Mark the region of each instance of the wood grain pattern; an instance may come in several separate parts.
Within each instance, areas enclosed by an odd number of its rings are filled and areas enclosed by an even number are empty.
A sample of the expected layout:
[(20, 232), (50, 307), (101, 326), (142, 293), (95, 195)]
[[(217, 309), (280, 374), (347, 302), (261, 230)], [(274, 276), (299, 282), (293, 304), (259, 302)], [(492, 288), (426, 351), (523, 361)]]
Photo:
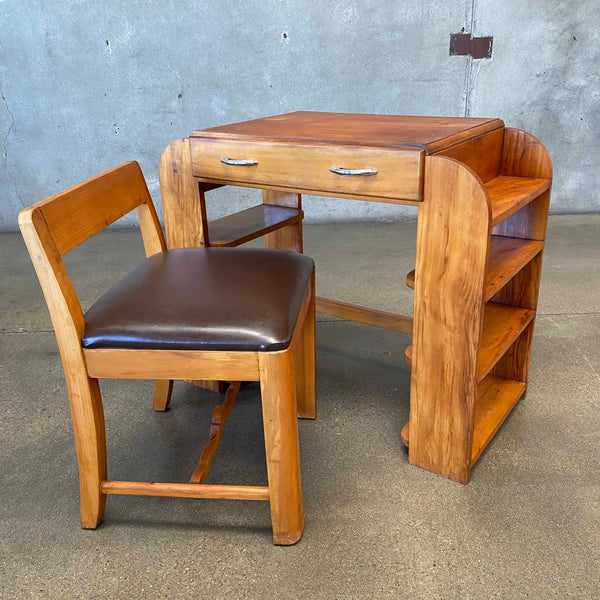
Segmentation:
[[(542, 254), (540, 253), (495, 296), (493, 300), (533, 310), (537, 305), (542, 262)], [(498, 362), (494, 368), (493, 373), (502, 377), (513, 379), (527, 383), (529, 376), (529, 370), (534, 329), (534, 321), (532, 321), (526, 329)]]
[[(488, 375), (478, 386), (477, 400), (475, 410), (475, 421), (471, 460), (471, 466), (475, 463), (487, 445), (493, 437), (512, 409), (525, 392), (525, 384), (492, 375)], [(408, 447), (410, 443), (410, 434), (409, 423), (406, 423), (402, 429), (401, 434), (402, 443)]]
[(296, 193), (289, 193), (270, 190), (263, 190), (262, 193), (264, 207), (271, 206), (284, 207), (301, 212), (302, 218), (290, 223), (286, 227), (269, 232), (265, 237), (265, 248), (288, 250), (303, 253), (303, 242), (302, 219), (304, 215), (302, 211), (301, 195)]
[(529, 203), (551, 187), (551, 180), (542, 178), (509, 177), (502, 175), (486, 183), (486, 188), (489, 195), (492, 208), (492, 225), (496, 225)]
[(507, 127), (505, 131), (502, 160), (500, 173), (507, 176), (518, 177), (527, 177), (552, 179), (553, 175), (552, 164), (550, 157), (545, 147), (536, 137), (529, 133), (519, 129)]
[[(553, 175), (551, 159), (546, 149), (537, 138), (526, 132), (515, 129), (508, 129), (504, 142), (502, 172), (512, 176), (539, 177), (551, 180)], [(545, 241), (551, 189), (547, 189), (542, 195), (496, 226), (495, 231), (503, 235)], [(537, 308), (543, 256), (543, 250), (494, 297), (495, 301), (531, 309)], [(493, 374), (527, 383), (528, 379), (535, 322), (533, 321), (494, 368)]]
[(496, 178), (499, 174), (501, 166), (502, 153), (504, 133), (504, 127), (474, 138), (460, 143), (440, 151), (436, 155), (452, 158), (467, 166), (477, 174), (484, 183)]
[(181, 379), (192, 380), (213, 378), (228, 381), (242, 380), (247, 381), (259, 381), (258, 360), (256, 352), (227, 351), (167, 350), (133, 349), (101, 349), (83, 349), (88, 372), (91, 376), (101, 378), (158, 379)]
[(484, 300), (488, 301), (500, 290), (522, 269), (536, 256), (543, 250), (543, 243), (535, 240), (527, 240), (493, 235), (491, 238), (488, 262), (486, 269), (486, 282), (484, 296)]
[[(507, 128), (503, 150), (503, 157), (501, 171), (502, 175), (521, 177), (534, 177), (552, 179), (553, 175), (553, 169), (550, 157), (546, 149), (537, 138), (526, 132), (517, 129)], [(494, 232), (502, 235), (539, 240), (544, 240), (545, 238), (550, 198), (550, 188), (544, 194), (496, 226)]]
[[(271, 500), (275, 543), (290, 544), (298, 540), (302, 532), (303, 518), (296, 411), (296, 365), (301, 364), (302, 388), (306, 389), (305, 410), (314, 409), (314, 397), (309, 396), (314, 386), (314, 339), (312, 353), (309, 328), (314, 328), (314, 283), (308, 286), (291, 345), (287, 350), (273, 353), (206, 351), (108, 349), (81, 349), (81, 337), (85, 328), (85, 319), (60, 255), (100, 230), (100, 220), (108, 224), (118, 216), (138, 206), (145, 249), (148, 255), (165, 249), (164, 237), (140, 169), (136, 163), (126, 163), (25, 210), (19, 216), (19, 223), (45, 296), (55, 330), (66, 377), (77, 449), (80, 481), (80, 516), (83, 527), (95, 528), (103, 517), (107, 495), (114, 493), (212, 498)], [(152, 378), (156, 380), (154, 406), (158, 410), (165, 410), (168, 404), (174, 379), (222, 379), (235, 381), (231, 393), (239, 390), (240, 380), (261, 380), (269, 482), (269, 487), (108, 481), (107, 474), (104, 417), (98, 377)], [(201, 459), (199, 479), (203, 479), (231, 401), (230, 393), (219, 416), (216, 432)], [(77, 213), (81, 222), (75, 223), (67, 211), (80, 205), (87, 207), (87, 211)]]
[(489, 374), (478, 386), (478, 397), (475, 410), (475, 424), (472, 448), (471, 463), (474, 464), (482, 452), (525, 391), (526, 387), (523, 383), (502, 378)]
[[(405, 200), (414, 202), (422, 200), (421, 181), (423, 150), (415, 149), (411, 150), (369, 149), (359, 147), (285, 145), (257, 142), (206, 140), (191, 138), (192, 171), (194, 176), (204, 181), (286, 189), (290, 191), (306, 190), (320, 193), (324, 192), (349, 194), (357, 198), (387, 198), (401, 203)], [(348, 177), (334, 174), (328, 169), (340, 166), (349, 169), (373, 168), (378, 171), (377, 175)], [(259, 163), (252, 166), (232, 166), (220, 162), (225, 157), (240, 159), (252, 158)]]
[(371, 147), (423, 148), (430, 153), (437, 152), (467, 139), (475, 138), (487, 132), (502, 128), (505, 124), (499, 119), (414, 116), (299, 111), (192, 132), (189, 137), (196, 138), (228, 140), (266, 141), (275, 143), (310, 144), (332, 144), (338, 146), (353, 144)]
[(465, 483), (470, 479), (471, 449), (478, 378), (477, 365), (483, 318), (482, 312), (485, 271), (490, 232), (491, 211), (487, 194), (480, 179), (471, 170), (450, 158), (432, 156), (425, 159), (425, 198), (418, 219), (411, 386), (409, 462)]
[(210, 247), (234, 247), (270, 233), (276, 230), (301, 221), (303, 217), (303, 212), (296, 209), (272, 205), (262, 204), (209, 222)]
[(297, 414), (298, 418), (316, 419), (316, 377), (315, 314), (315, 274), (313, 269), (310, 286), (306, 293), (297, 326), (298, 330), (294, 332), (293, 344), (300, 346), (294, 349), (295, 359), (296, 381)]
[[(521, 308), (503, 304), (488, 302), (485, 307), (485, 311), (478, 360), (477, 378), (480, 382), (494, 367), (498, 361), (502, 359), (509, 348), (534, 318), (536, 311), (525, 308)], [(408, 365), (412, 365), (413, 359), (413, 347), (411, 344), (405, 351), (405, 360)]]
[(491, 370), (510, 346), (527, 326), (535, 316), (535, 311), (530, 309), (511, 306), (492, 302), (488, 302), (485, 307), (485, 312), (478, 361), (478, 380), (481, 381)]
[(102, 482), (101, 487), (103, 494), (115, 494), (174, 497), (241, 500), (268, 501), (270, 497), (269, 488), (264, 486), (249, 486), (181, 483), (158, 483), (127, 481), (113, 481), (107, 480)]
[[(492, 235), (490, 245), (485, 280), (484, 300), (488, 301), (505, 285), (530, 261), (543, 249), (543, 243), (533, 240), (528, 240)], [(406, 275), (406, 284), (409, 288), (414, 289), (415, 271), (413, 270)]]
[(327, 314), (341, 318), (403, 333), (412, 334), (413, 324), (413, 319), (410, 317), (388, 312), (325, 298), (316, 297), (316, 310), (323, 314)]
[(190, 479), (190, 483), (202, 484), (208, 474), (212, 460), (220, 442), (223, 427), (225, 422), (232, 410), (236, 397), (240, 390), (241, 382), (231, 382), (222, 405), (215, 407), (212, 417), (210, 434), (209, 439), (202, 452), (197, 466)]
[(31, 207), (31, 210), (41, 209), (48, 228), (52, 233), (54, 243), (59, 255), (63, 255), (87, 239), (144, 203), (151, 205), (151, 200), (138, 162), (128, 162), (93, 177), (85, 182), (74, 186)]
[(296, 543), (302, 535), (304, 524), (304, 518), (302, 498), (297, 413), (295, 371), (294, 367), (295, 361), (291, 351), (275, 353), (260, 353), (259, 358), (264, 430), (273, 535), (274, 544), (287, 545)]
[(189, 139), (180, 139), (172, 142), (164, 151), (161, 157), (159, 167), (159, 177), (168, 248), (196, 247), (208, 245), (209, 241), (205, 202), (204, 187), (201, 188), (192, 176)]

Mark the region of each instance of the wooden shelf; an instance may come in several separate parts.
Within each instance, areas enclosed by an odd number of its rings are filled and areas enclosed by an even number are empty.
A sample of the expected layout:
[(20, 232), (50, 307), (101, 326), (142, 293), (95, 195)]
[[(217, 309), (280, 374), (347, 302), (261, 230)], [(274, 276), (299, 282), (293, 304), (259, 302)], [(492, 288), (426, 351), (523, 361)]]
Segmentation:
[(478, 370), (478, 380), (480, 381), (487, 375), (510, 346), (522, 332), (534, 317), (535, 311), (531, 309), (521, 308), (492, 302), (488, 302), (485, 307), (483, 330), (479, 353)]
[[(521, 308), (492, 302), (488, 302), (485, 307), (483, 330), (478, 363), (478, 381), (482, 380), (491, 370), (506, 351), (531, 321), (535, 314), (534, 310)], [(412, 344), (405, 351), (405, 360), (408, 365), (412, 365)]]
[(288, 225), (303, 218), (303, 211), (293, 208), (265, 204), (261, 204), (219, 219), (212, 221), (208, 224), (210, 247), (231, 247), (239, 245)]
[[(515, 405), (525, 392), (526, 387), (524, 383), (503, 378), (492, 375), (488, 375), (478, 386), (478, 396), (475, 411), (475, 419), (471, 458), (471, 465), (473, 465)], [(401, 430), (401, 441), (405, 446), (409, 447), (409, 429), (410, 423), (406, 423)]]
[(551, 187), (551, 180), (543, 178), (519, 177), (499, 176), (484, 184), (490, 197), (492, 209), (492, 226), (496, 225), (539, 196)]
[(471, 463), (473, 465), (515, 405), (525, 392), (526, 387), (524, 383), (503, 378), (492, 375), (488, 375), (478, 386), (478, 397), (475, 409), (475, 421), (472, 445)]
[(524, 267), (543, 249), (544, 243), (540, 241), (492, 235), (491, 239), (485, 278), (484, 301), (488, 301), (517, 273)]
[[(533, 259), (543, 248), (543, 242), (532, 240), (499, 236), (493, 235), (491, 239), (485, 280), (484, 301), (488, 301), (517, 273)], [(415, 270), (406, 275), (406, 283), (409, 288), (414, 289), (415, 281)]]

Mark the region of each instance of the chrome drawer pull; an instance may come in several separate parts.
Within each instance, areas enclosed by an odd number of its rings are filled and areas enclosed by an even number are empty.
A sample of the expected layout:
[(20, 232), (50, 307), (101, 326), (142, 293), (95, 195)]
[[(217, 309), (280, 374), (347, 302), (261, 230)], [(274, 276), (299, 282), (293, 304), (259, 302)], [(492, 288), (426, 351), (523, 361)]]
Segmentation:
[(336, 167), (328, 169), (332, 172), (340, 175), (351, 176), (368, 176), (375, 175), (379, 172), (377, 170), (368, 168), (362, 169), (347, 169), (340, 167)]
[(258, 161), (253, 159), (240, 159), (224, 158), (220, 158), (221, 162), (228, 165), (237, 166), (247, 166), (258, 165)]

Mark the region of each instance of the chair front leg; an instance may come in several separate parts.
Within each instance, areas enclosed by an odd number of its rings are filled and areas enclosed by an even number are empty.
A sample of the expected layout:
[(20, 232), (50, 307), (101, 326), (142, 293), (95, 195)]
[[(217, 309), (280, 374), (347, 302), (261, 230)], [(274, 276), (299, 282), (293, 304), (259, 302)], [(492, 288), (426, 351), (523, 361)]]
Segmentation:
[(259, 360), (267, 469), (274, 544), (289, 545), (296, 543), (302, 535), (304, 523), (301, 483), (295, 378), (295, 362), (292, 352), (290, 348), (284, 351), (271, 353), (259, 353)]
[(83, 528), (95, 529), (102, 519), (105, 510), (106, 496), (100, 490), (100, 485), (107, 477), (106, 447), (104, 418), (102, 402), (98, 380), (89, 378), (85, 372), (70, 373), (66, 371), (73, 425), (77, 450), (79, 472), (80, 494), (80, 520)]

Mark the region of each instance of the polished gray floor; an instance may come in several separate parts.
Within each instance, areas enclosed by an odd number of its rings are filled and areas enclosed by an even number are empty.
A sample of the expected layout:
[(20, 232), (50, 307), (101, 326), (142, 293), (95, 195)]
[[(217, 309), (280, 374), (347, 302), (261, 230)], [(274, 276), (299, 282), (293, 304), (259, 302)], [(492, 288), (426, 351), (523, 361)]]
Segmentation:
[[(303, 539), (291, 548), (272, 546), (267, 503), (110, 496), (103, 524), (94, 532), (80, 529), (78, 519), (78, 486), (75, 452), (62, 368), (44, 301), (20, 235), (0, 235), (0, 598), (482, 598), (599, 598), (600, 566), (600, 215), (553, 217), (550, 222), (528, 396), (515, 409), (475, 467), (470, 485), (464, 486), (409, 465), (399, 434), (408, 416), (409, 369), (401, 359), (409, 336), (321, 316), (317, 325), (318, 419), (299, 422), (306, 525)], [(177, 381), (170, 410), (163, 414), (152, 412), (152, 383), (143, 381), (103, 381), (110, 478), (186, 481), (208, 436), (211, 413), (220, 396)], [(306, 253), (316, 257), (319, 294), (384, 309), (410, 313), (412, 292), (404, 287), (404, 277), (414, 261), (415, 222), (317, 225), (305, 226)], [(247, 383), (228, 422), (208, 479), (212, 483), (266, 483), (258, 386)], [(108, 231), (65, 256), (84, 307), (143, 256), (138, 231)]]

